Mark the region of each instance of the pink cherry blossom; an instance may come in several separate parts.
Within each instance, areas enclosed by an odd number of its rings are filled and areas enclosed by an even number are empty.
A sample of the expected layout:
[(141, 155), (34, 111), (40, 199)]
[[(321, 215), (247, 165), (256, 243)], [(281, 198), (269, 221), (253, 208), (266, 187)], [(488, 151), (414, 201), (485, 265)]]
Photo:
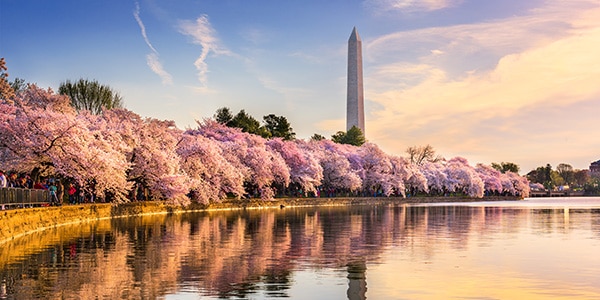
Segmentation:
[(244, 195), (244, 175), (242, 171), (230, 163), (223, 155), (223, 151), (218, 142), (200, 135), (193, 135), (188, 133), (183, 134), (182, 140), (177, 147), (177, 152), (180, 158), (183, 171), (189, 177), (193, 200), (203, 203), (218, 202), (227, 197), (227, 194), (231, 194), (238, 198)]
[(269, 199), (292, 188), (298, 188), (305, 192), (327, 191), (327, 195), (345, 194), (387, 196), (421, 193), (442, 194), (449, 192), (463, 193), (472, 197), (483, 197), (484, 192), (528, 197), (530, 187), (526, 178), (510, 172), (501, 173), (486, 165), (470, 166), (466, 159), (458, 157), (445, 161), (431, 162), (415, 165), (403, 158), (385, 153), (374, 143), (366, 143), (360, 147), (338, 144), (329, 140), (315, 141), (287, 141), (277, 138), (267, 140), (259, 136), (243, 132), (239, 129), (227, 127), (210, 119), (199, 122), (197, 128), (183, 131), (176, 127), (174, 122), (142, 117), (125, 109), (105, 110), (102, 115), (93, 115), (88, 112), (77, 112), (69, 105), (69, 98), (32, 85), (10, 102), (0, 103), (0, 168), (44, 176), (58, 176), (77, 183), (84, 192), (97, 198), (119, 202), (131, 200), (135, 195), (134, 191), (142, 190), (152, 198), (185, 205), (191, 200), (202, 203), (218, 202), (228, 197), (238, 198), (259, 196), (263, 199)]
[(291, 182), (299, 184), (301, 188), (308, 192), (315, 192), (318, 185), (321, 185), (323, 178), (323, 169), (315, 156), (312, 152), (303, 150), (299, 145), (300, 141), (283, 141), (280, 137), (267, 141), (267, 146), (281, 155), (290, 170), (290, 178)]
[(323, 170), (323, 176), (322, 185), (325, 190), (333, 189), (337, 189), (353, 191), (357, 191), (362, 185), (362, 181), (357, 170), (352, 168), (350, 163), (345, 154), (347, 152), (341, 149), (348, 149), (340, 145), (327, 140), (323, 140), (321, 141), (313, 141), (305, 143), (300, 143), (299, 146), (306, 151), (310, 151), (314, 157), (318, 160)]
[(481, 198), (484, 194), (484, 183), (475, 170), (470, 166), (465, 158), (460, 157), (456, 157), (449, 160), (446, 164), (446, 172), (448, 181), (448, 185), (446, 187), (449, 191), (456, 192), (463, 192), (471, 197), (476, 197)]
[(290, 170), (281, 154), (266, 146), (266, 140), (259, 136), (242, 132), (240, 129), (227, 127), (213, 120), (206, 120), (200, 123), (198, 129), (185, 131), (187, 134), (196, 135), (201, 135), (219, 142), (223, 145), (225, 156), (230, 161), (244, 173), (244, 181), (250, 185), (251, 191), (246, 191), (252, 194), (256, 193), (260, 195), (262, 199), (271, 199), (274, 195), (273, 184), (279, 184), (287, 188), (290, 182)]

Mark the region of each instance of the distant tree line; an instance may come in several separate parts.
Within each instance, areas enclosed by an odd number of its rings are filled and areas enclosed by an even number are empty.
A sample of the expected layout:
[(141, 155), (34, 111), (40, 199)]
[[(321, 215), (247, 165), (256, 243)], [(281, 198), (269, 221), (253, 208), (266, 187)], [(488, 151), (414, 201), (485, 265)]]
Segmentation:
[[(255, 134), (267, 139), (272, 138), (281, 138), (287, 141), (295, 139), (295, 133), (286, 117), (282, 116), (278, 116), (271, 114), (263, 116), (263, 125), (257, 119), (250, 115), (243, 109), (234, 115), (228, 107), (222, 107), (217, 110), (213, 118), (218, 122), (229, 127), (240, 128), (244, 132)], [(340, 130), (331, 137), (332, 141), (339, 144), (347, 144), (356, 146), (360, 146), (366, 142), (364, 135), (358, 127), (354, 126), (346, 132)], [(316, 141), (324, 140), (326, 138), (319, 134), (314, 134), (310, 139)]]
[[(591, 174), (589, 169), (574, 169), (569, 163), (560, 163), (554, 169), (549, 163), (544, 166), (540, 166), (530, 171), (525, 175), (532, 187), (538, 189), (553, 190), (561, 188), (579, 191), (584, 191), (586, 195), (600, 195), (600, 174)], [(518, 173), (521, 170), (517, 164), (510, 162), (505, 162), (497, 163), (493, 162), (491, 167), (503, 173), (508, 172)]]
[(284, 140), (294, 140), (296, 135), (286, 117), (282, 116), (278, 116), (271, 114), (262, 117), (264, 124), (262, 124), (256, 119), (250, 115), (243, 109), (239, 111), (236, 115), (232, 114), (229, 108), (223, 107), (217, 110), (213, 118), (218, 122), (229, 127), (240, 128), (244, 132), (255, 134), (267, 139), (270, 138), (281, 138)]
[(527, 174), (527, 177), (530, 182), (539, 184), (545, 188), (551, 190), (563, 186), (563, 187), (567, 186), (571, 189), (578, 190), (583, 190), (587, 194), (592, 195), (596, 195), (600, 194), (600, 190), (599, 186), (600, 182), (600, 178), (596, 175), (592, 175), (588, 169), (574, 169), (570, 164), (564, 163), (559, 163), (554, 170), (550, 164), (538, 167)]

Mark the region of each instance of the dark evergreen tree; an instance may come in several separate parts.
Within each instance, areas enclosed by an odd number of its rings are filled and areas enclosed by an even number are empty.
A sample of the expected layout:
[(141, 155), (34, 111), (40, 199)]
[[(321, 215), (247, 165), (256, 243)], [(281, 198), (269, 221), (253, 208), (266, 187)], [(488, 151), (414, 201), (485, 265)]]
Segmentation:
[(333, 135), (332, 136), (332, 141), (341, 144), (348, 144), (356, 146), (360, 146), (366, 142), (363, 134), (359, 127), (354, 126), (346, 132), (340, 131)]
[(295, 134), (290, 124), (287, 119), (283, 116), (277, 116), (273, 114), (268, 115), (263, 117), (265, 124), (266, 129), (269, 133), (271, 137), (280, 137), (286, 140), (291, 140), (295, 139)]
[(311, 137), (311, 140), (316, 141), (324, 140), (326, 138), (323, 135), (316, 133)]
[(226, 126), (240, 128), (244, 132), (245, 132), (262, 136), (264, 138), (270, 138), (270, 133), (266, 129), (266, 128), (260, 125), (260, 122), (250, 115), (248, 114), (242, 109), (233, 118)]
[(222, 124), (229, 126), (229, 124), (233, 119), (234, 117), (229, 108), (225, 107), (222, 107), (217, 110), (214, 117), (216, 121)]

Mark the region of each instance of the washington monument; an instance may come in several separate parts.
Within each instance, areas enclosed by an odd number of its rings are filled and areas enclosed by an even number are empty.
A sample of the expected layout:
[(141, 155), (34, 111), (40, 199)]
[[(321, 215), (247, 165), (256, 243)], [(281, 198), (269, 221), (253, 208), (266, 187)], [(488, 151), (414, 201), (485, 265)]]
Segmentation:
[(351, 129), (354, 126), (358, 127), (365, 136), (364, 109), (363, 80), (362, 59), (362, 42), (355, 26), (348, 41), (348, 60), (347, 83), (347, 130)]

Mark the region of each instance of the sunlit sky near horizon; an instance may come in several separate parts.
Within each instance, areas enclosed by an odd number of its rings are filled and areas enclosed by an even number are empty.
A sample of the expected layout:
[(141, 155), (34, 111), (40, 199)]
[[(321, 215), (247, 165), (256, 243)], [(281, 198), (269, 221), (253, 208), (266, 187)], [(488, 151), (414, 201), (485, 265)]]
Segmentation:
[(0, 57), (6, 57), (10, 81), (16, 77), (56, 90), (63, 80), (94, 79), (120, 92), (127, 108), (145, 117), (174, 120), (180, 128), (195, 127), (195, 120), (211, 117), (219, 107), (229, 107), (235, 113), (243, 109), (258, 119), (270, 113), (287, 117), (299, 138), (308, 139), (316, 132), (327, 137), (345, 128), (347, 41), (354, 25), (362, 37), (367, 140), (377, 144), (387, 153), (403, 155), (408, 146), (431, 144), (443, 157), (463, 156), (472, 164), (508, 161), (520, 165), (522, 174), (545, 164), (569, 163), (576, 169), (588, 168), (590, 162), (600, 159), (599, 117), (600, 101), (600, 1), (479, 0), (247, 1), (138, 0), (79, 1), (0, 0)]

